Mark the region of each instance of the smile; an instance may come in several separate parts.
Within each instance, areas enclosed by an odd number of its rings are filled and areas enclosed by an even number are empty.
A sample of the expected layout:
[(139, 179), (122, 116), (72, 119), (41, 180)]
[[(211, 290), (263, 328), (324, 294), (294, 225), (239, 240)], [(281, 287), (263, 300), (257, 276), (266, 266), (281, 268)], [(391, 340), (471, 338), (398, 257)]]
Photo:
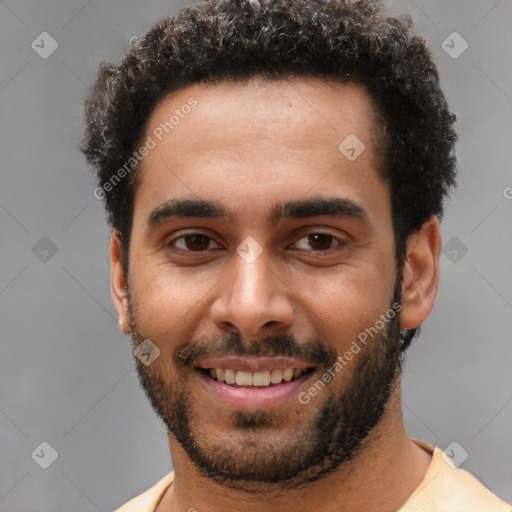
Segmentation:
[(298, 369), (300, 368), (277, 369), (257, 372), (240, 371), (236, 371), (232, 369), (212, 368), (208, 372), (212, 379), (222, 382), (234, 387), (246, 386), (247, 387), (267, 387), (271, 385), (277, 385), (283, 382), (289, 382), (296, 379), (309, 370)]
[(306, 362), (296, 360), (286, 357), (246, 358), (234, 357), (217, 358), (201, 361), (197, 368), (200, 379), (207, 392), (217, 401), (224, 405), (241, 409), (252, 409), (279, 405), (294, 397), (302, 386), (315, 372), (315, 368)]

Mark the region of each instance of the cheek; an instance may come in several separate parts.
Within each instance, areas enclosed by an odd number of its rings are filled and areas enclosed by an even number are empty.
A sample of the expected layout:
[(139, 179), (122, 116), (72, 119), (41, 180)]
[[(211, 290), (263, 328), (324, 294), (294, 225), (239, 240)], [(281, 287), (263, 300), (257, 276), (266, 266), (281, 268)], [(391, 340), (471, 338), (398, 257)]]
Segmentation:
[(229, 274), (226, 274), (227, 268), (219, 266), (206, 269), (189, 267), (185, 269), (173, 268), (169, 265), (152, 261), (150, 257), (138, 259), (145, 263), (137, 268), (137, 274), (133, 276), (133, 301), (136, 306), (136, 315), (137, 327), (141, 335), (151, 340), (158, 345), (163, 360), (170, 361), (176, 349), (184, 343), (198, 339), (208, 333), (212, 333), (212, 322), (208, 315), (213, 301), (219, 295), (223, 282)]
[(158, 339), (163, 336), (168, 339), (186, 323), (188, 316), (193, 316), (195, 311), (201, 308), (202, 302), (214, 283), (205, 278), (205, 274), (195, 274), (189, 271), (186, 274), (175, 269), (165, 268), (161, 265), (151, 266), (149, 262), (146, 266), (139, 267), (136, 275), (132, 275), (132, 293), (133, 299), (137, 306), (137, 322), (146, 336)]
[(336, 271), (330, 274), (301, 275), (297, 282), (301, 284), (290, 288), (297, 290), (297, 307), (313, 326), (314, 331), (329, 340), (333, 340), (333, 344), (340, 350), (349, 345), (354, 338), (366, 328), (372, 326), (382, 313), (388, 309), (392, 297), (393, 279), (385, 279), (377, 267), (373, 269), (354, 268)]
[[(369, 258), (354, 264), (320, 269), (291, 266), (283, 269), (282, 276), (286, 286), (281, 287), (279, 293), (284, 293), (295, 311), (295, 326), (305, 326), (305, 332), (313, 333), (333, 342), (340, 350), (362, 331), (373, 324), (389, 306), (394, 280), (391, 264), (382, 257)], [(224, 293), (223, 284), (230, 275), (226, 266), (217, 266), (180, 269), (154, 261), (147, 255), (135, 260), (132, 268), (138, 271), (131, 276), (131, 284), (133, 299), (137, 306), (137, 321), (141, 332), (149, 339), (182, 342), (210, 322), (208, 312), (220, 293)]]

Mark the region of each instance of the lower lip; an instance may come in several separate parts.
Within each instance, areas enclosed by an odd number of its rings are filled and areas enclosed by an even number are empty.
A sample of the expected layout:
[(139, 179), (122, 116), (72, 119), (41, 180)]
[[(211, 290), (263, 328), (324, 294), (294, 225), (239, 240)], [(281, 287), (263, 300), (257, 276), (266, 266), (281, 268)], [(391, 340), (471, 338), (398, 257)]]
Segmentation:
[(251, 409), (279, 405), (296, 396), (299, 389), (315, 372), (308, 372), (289, 382), (283, 382), (273, 386), (262, 388), (255, 387), (247, 388), (231, 386), (211, 378), (201, 371), (197, 370), (202, 382), (210, 393), (220, 402), (231, 407), (235, 407), (241, 409)]

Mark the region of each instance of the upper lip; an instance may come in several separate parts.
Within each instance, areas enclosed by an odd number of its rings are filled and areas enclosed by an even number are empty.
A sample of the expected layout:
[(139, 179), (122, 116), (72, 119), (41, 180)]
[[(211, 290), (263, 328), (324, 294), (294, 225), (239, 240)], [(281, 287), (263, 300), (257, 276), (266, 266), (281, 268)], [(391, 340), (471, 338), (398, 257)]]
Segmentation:
[(305, 370), (314, 366), (306, 361), (284, 356), (266, 357), (251, 357), (229, 356), (223, 357), (214, 357), (203, 359), (196, 361), (196, 366), (203, 369), (217, 368), (228, 369), (239, 371), (255, 372), (270, 371), (276, 369), (281, 369), (296, 368)]

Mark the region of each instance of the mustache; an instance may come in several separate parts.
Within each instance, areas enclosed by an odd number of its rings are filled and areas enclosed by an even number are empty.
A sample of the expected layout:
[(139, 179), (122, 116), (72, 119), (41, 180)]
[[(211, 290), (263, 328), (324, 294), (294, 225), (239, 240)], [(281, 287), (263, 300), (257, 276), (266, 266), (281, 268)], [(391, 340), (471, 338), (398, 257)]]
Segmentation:
[(338, 355), (337, 351), (332, 347), (327, 347), (318, 338), (300, 344), (290, 335), (276, 335), (248, 342), (243, 340), (238, 333), (231, 333), (228, 337), (219, 341), (210, 341), (206, 340), (186, 342), (176, 349), (174, 353), (174, 364), (179, 368), (194, 366), (197, 360), (212, 357), (235, 356), (272, 357), (279, 356), (292, 357), (327, 367), (334, 365)]

